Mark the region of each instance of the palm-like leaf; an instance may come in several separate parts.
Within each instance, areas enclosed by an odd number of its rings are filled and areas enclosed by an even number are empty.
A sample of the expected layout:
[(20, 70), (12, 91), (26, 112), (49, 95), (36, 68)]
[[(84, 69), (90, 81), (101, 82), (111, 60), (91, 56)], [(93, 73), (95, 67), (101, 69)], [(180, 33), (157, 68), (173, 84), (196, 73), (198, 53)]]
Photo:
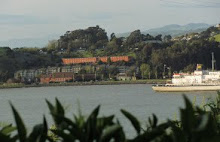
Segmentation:
[(121, 111), (124, 115), (125, 116), (128, 118), (135, 129), (138, 135), (139, 133), (140, 135), (140, 131), (141, 129), (140, 124), (137, 118), (130, 113), (125, 110), (121, 109)]
[(26, 140), (26, 136), (27, 134), (25, 126), (19, 114), (12, 104), (10, 103), (12, 109), (16, 124), (18, 133), (18, 135), (20, 142), (25, 142)]

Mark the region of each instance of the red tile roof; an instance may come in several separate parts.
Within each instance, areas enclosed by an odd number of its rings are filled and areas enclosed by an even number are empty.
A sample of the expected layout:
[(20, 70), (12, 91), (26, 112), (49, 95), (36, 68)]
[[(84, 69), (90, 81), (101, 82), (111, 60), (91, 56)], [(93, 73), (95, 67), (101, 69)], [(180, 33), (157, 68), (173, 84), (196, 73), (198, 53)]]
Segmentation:
[[(63, 64), (73, 64), (88, 63), (97, 63), (99, 60), (106, 63), (108, 59), (108, 57), (93, 57), (89, 58), (62, 58)], [(129, 56), (112, 56), (114, 57), (110, 57), (111, 62), (115, 62), (122, 61), (128, 62), (130, 60)]]

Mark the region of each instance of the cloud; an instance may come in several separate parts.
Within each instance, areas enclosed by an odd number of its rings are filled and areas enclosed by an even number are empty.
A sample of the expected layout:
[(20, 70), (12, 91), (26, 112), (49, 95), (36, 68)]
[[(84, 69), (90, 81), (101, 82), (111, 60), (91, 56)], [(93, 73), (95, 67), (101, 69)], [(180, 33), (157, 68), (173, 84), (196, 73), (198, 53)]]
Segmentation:
[(160, 4), (163, 6), (168, 7), (174, 7), (174, 8), (178, 7), (185, 8), (220, 8), (220, 1), (218, 0), (180, 0), (182, 1), (178, 0), (160, 0)]
[(4, 14), (0, 14), (0, 25), (24, 25), (39, 24), (48, 24), (52, 22), (51, 20), (46, 19), (34, 16), (26, 15), (18, 15)]

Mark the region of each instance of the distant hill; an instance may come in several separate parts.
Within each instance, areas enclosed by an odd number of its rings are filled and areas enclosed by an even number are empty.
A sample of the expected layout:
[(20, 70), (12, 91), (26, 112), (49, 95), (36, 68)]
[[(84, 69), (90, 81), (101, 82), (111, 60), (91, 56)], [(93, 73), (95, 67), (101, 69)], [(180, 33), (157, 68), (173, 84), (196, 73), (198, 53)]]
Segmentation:
[(59, 37), (59, 35), (52, 35), (50, 36), (38, 38), (29, 38), (17, 39), (13, 39), (4, 41), (0, 41), (0, 47), (5, 47), (5, 46), (13, 48), (20, 47), (45, 47), (48, 43), (49, 39), (50, 40), (58, 39)]
[[(173, 24), (165, 26), (158, 28), (151, 29), (143, 31), (141, 32), (144, 34), (149, 34), (155, 36), (159, 34), (166, 35), (170, 35), (174, 37), (177, 36), (183, 35), (189, 33), (196, 32), (200, 32), (204, 31), (211, 26), (212, 25), (210, 25), (203, 23), (192, 23), (185, 25), (181, 25)], [(130, 35), (130, 32), (126, 32), (128, 33), (124, 33), (116, 34), (117, 37), (126, 37)]]
[[(175, 24), (169, 25), (163, 27), (151, 29), (143, 31), (141, 32), (144, 34), (148, 34), (155, 36), (159, 34), (166, 35), (170, 35), (173, 37), (186, 34), (187, 33), (197, 32), (201, 32), (205, 30), (209, 27), (212, 26), (204, 23), (191, 23), (183, 26)], [(5, 41), (0, 41), (0, 47), (7, 46), (12, 48), (19, 47), (45, 47), (48, 43), (49, 40), (58, 39), (59, 39), (61, 34), (54, 34), (54, 35), (42, 37), (40, 38), (32, 38), (16, 39), (12, 39)], [(121, 33), (115, 35), (118, 37), (127, 37), (129, 36), (131, 32), (126, 32), (128, 33)]]

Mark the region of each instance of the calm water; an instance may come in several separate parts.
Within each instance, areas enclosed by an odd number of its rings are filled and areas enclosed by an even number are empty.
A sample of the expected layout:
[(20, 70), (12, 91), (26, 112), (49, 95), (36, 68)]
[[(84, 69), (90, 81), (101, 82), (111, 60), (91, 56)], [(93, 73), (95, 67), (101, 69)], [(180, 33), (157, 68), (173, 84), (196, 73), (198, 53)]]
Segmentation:
[[(67, 112), (70, 117), (72, 117), (72, 113), (78, 113), (78, 102), (80, 102), (81, 109), (83, 114), (87, 115), (99, 104), (101, 104), (101, 110), (100, 115), (107, 115), (116, 114), (116, 117), (120, 120), (127, 130), (125, 131), (132, 131), (129, 126), (130, 124), (124, 117), (120, 112), (121, 108), (125, 109), (131, 112), (140, 119), (144, 125), (148, 117), (155, 113), (159, 117), (161, 121), (165, 121), (168, 118), (173, 119), (178, 112), (178, 108), (184, 106), (183, 102), (182, 93), (157, 93), (151, 90), (151, 85), (104, 85), (102, 86), (79, 86), (57, 87), (28, 88), (12, 89), (6, 89), (0, 90), (0, 121), (7, 122), (14, 122), (12, 115), (11, 109), (9, 105), (9, 100), (12, 102), (19, 112), (24, 120), (25, 124), (29, 127), (42, 122), (43, 115), (45, 114), (51, 125), (52, 123), (51, 118), (45, 100), (46, 99), (54, 103), (56, 96), (67, 108)], [(213, 99), (216, 95), (216, 92), (191, 92), (185, 94), (192, 100), (196, 99), (196, 104), (201, 105), (205, 97), (206, 99), (212, 97)]]

